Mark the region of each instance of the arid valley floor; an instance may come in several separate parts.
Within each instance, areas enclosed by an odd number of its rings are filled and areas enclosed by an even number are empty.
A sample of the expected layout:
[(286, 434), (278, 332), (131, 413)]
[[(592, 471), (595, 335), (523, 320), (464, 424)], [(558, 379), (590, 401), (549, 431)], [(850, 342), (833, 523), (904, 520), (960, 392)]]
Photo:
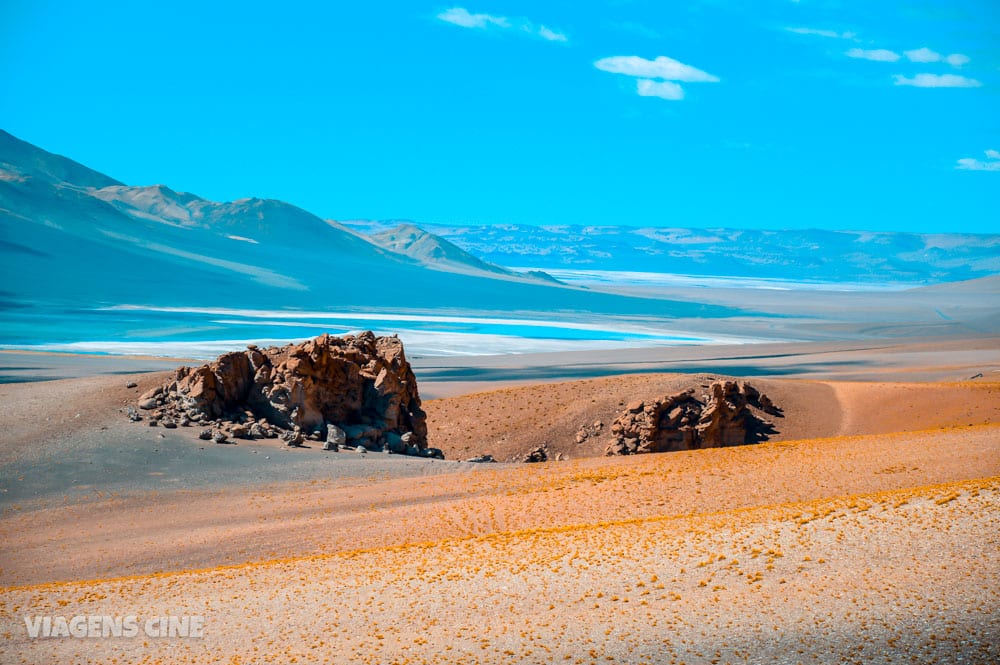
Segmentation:
[[(447, 460), (286, 448), (270, 441), (243, 441), (232, 447), (197, 440), (194, 430), (151, 428), (128, 422), (120, 409), (162, 375), (134, 372), (166, 368), (163, 361), (1, 353), (6, 374), (31, 372), (70, 379), (0, 384), (0, 543), (0, 663), (341, 663), (683, 663), (995, 663), (1000, 657), (1000, 341), (980, 337), (892, 344), (810, 344), (739, 349), (634, 350), (615, 355), (481, 358), (476, 367), (429, 359), (414, 362), (428, 414), (431, 444), (444, 450)], [(747, 376), (786, 410), (771, 441), (751, 446), (608, 458), (596, 443), (575, 444), (573, 432), (598, 418), (608, 422), (623, 404), (727, 375)], [(203, 638), (28, 638), (24, 615), (204, 615)], [(504, 462), (543, 442), (567, 459), (539, 464), (458, 462), (487, 452)]]

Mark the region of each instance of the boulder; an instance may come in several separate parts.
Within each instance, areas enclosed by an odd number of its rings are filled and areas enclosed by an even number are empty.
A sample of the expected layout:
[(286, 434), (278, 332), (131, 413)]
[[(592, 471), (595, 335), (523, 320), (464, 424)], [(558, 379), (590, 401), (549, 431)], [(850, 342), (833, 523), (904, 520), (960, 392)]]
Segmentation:
[(323, 449), (335, 451), (339, 450), (339, 447), (345, 444), (347, 440), (346, 432), (335, 424), (327, 424), (327, 434)]

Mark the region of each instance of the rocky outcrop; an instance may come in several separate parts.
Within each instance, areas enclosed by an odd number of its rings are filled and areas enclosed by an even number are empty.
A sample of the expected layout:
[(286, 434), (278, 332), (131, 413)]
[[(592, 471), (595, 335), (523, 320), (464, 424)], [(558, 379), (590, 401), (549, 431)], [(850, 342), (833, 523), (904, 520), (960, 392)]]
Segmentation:
[(356, 336), (334, 337), (326, 335), (299, 344), (261, 349), (251, 344), (246, 351), (226, 353), (213, 362), (196, 368), (180, 367), (173, 380), (142, 395), (138, 400), (138, 408), (150, 411), (153, 422), (167, 420), (212, 428), (236, 439), (281, 438), (291, 445), (301, 445), (307, 439), (324, 442), (324, 449), (336, 451), (343, 445), (381, 450), (392, 444), (393, 452), (423, 453), (427, 448), (427, 428), (414, 374), (404, 354), (402, 342), (396, 337), (378, 337), (367, 331)]
[(543, 444), (543, 445), (534, 448), (528, 452), (523, 456), (521, 461), (525, 463), (539, 463), (548, 461), (549, 456), (547, 446)]
[(607, 455), (621, 455), (740, 445), (754, 443), (764, 440), (775, 431), (773, 425), (760, 417), (757, 412), (780, 416), (782, 412), (771, 401), (752, 386), (744, 382), (716, 381), (709, 385), (707, 393), (698, 398), (694, 388), (647, 403), (641, 401), (630, 403), (611, 425), (612, 440), (606, 449)]

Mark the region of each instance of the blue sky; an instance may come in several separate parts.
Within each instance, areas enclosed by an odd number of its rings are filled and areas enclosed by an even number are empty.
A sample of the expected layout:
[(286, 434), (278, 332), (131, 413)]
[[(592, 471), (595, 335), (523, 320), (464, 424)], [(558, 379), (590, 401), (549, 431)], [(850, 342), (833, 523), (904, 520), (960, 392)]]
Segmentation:
[(219, 201), (254, 196), (283, 199), (330, 219), (405, 218), (427, 223), (627, 224), (669, 226), (1000, 232), (1000, 4), (994, 0), (934, 2), (737, 1), (673, 2), (524, 2), (218, 3), (202, 2), (91, 3), (6, 0), (0, 4), (0, 126), (25, 140), (75, 159), (132, 185), (161, 183)]

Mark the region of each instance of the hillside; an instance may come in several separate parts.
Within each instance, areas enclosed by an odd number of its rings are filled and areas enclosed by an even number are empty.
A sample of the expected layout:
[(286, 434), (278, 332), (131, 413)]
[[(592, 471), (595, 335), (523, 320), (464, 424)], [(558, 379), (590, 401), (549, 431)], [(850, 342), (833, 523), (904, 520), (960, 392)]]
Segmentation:
[(452, 270), (456, 272), (482, 272), (512, 277), (512, 272), (488, 263), (477, 258), (448, 241), (411, 224), (402, 224), (396, 227), (371, 235), (371, 239), (377, 244), (398, 254), (405, 255), (429, 267)]

